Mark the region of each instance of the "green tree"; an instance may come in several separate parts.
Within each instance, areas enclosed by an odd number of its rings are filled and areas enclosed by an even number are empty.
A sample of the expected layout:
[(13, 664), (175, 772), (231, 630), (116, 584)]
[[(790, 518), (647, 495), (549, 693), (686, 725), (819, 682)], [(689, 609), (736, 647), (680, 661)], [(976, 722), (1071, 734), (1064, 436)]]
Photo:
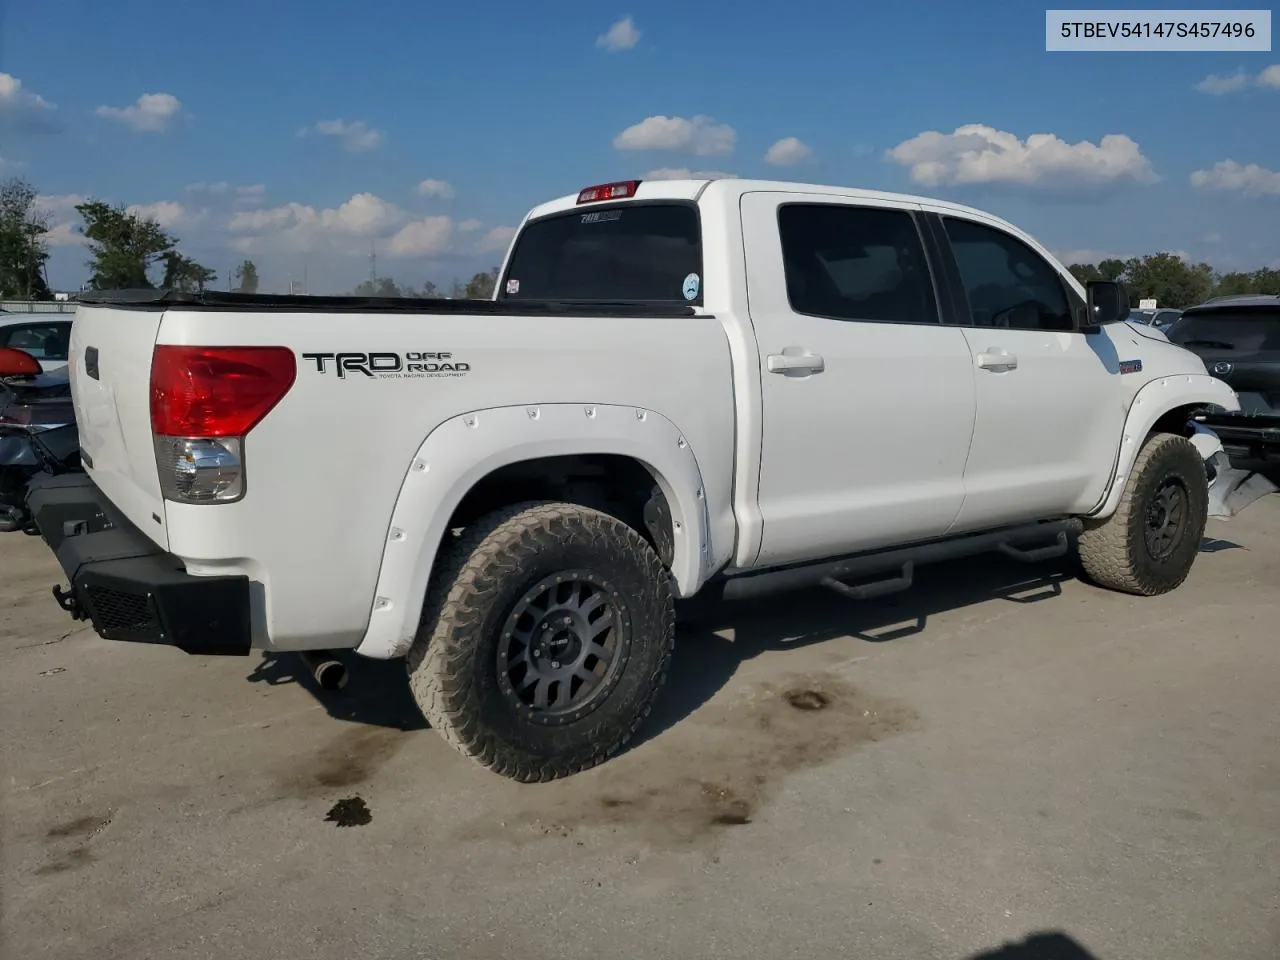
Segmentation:
[(1082, 284), (1086, 284), (1091, 281), (1104, 279), (1098, 267), (1092, 264), (1072, 264), (1068, 267), (1068, 271)]
[(205, 286), (216, 280), (216, 272), (174, 250), (170, 250), (163, 254), (161, 259), (165, 266), (162, 288), (186, 293), (203, 292)]
[(90, 200), (75, 207), (83, 222), (82, 231), (89, 244), (92, 259), (87, 263), (91, 270), (90, 286), (97, 290), (150, 288), (154, 286), (148, 275), (150, 267), (173, 250), (175, 241), (156, 220), (129, 213), (123, 206), (112, 206), (100, 200)]
[(498, 267), (495, 266), (488, 271), (477, 273), (472, 278), (465, 286), (463, 295), (469, 299), (492, 299), (498, 276)]
[(246, 259), (233, 271), (233, 279), (236, 284), (235, 292), (250, 294), (256, 293), (259, 288), (259, 275), (255, 264), (250, 260)]
[(48, 232), (48, 219), (36, 206), (37, 193), (34, 187), (19, 178), (12, 178), (0, 183), (0, 298), (52, 299), (45, 277), (45, 266), (48, 256), (45, 239)]
[(1122, 278), (1133, 300), (1153, 298), (1162, 306), (1186, 307), (1202, 302), (1209, 298), (1215, 286), (1215, 279), (1212, 267), (1205, 263), (1189, 264), (1174, 253), (1164, 252), (1127, 260)]
[(428, 280), (423, 285), (418, 296), (429, 299), (442, 297), (439, 289), (435, 283)]
[(1113, 282), (1121, 279), (1125, 272), (1127, 266), (1125, 261), (1118, 259), (1111, 258), (1102, 260), (1097, 267), (1099, 275), (1098, 279)]
[(353, 296), (364, 297), (397, 298), (404, 296), (400, 288), (391, 277), (381, 277), (373, 280), (367, 280), (358, 285), (353, 292)]

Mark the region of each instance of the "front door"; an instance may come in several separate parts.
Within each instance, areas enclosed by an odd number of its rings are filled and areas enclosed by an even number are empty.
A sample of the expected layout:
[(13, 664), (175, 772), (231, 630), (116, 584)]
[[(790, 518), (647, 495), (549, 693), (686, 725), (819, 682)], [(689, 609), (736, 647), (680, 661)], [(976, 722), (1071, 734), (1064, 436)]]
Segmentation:
[(974, 372), (963, 330), (940, 324), (936, 290), (918, 231), (915, 205), (899, 202), (855, 201), (820, 195), (760, 192), (744, 194), (742, 204), (749, 310), (759, 349), (763, 418), (758, 501), (764, 527), (757, 564), (774, 565), (833, 556), (946, 534), (962, 506), (964, 466), (974, 423)]
[(964, 476), (965, 500), (955, 525), (956, 532), (1089, 511), (1103, 494), (1122, 434), (1127, 407), (1119, 359), (1107, 333), (1079, 333), (1075, 320), (1085, 306), (1051, 263), (1018, 238), (990, 223), (944, 215), (942, 221), (969, 310), (964, 332), (976, 378), (976, 422)]

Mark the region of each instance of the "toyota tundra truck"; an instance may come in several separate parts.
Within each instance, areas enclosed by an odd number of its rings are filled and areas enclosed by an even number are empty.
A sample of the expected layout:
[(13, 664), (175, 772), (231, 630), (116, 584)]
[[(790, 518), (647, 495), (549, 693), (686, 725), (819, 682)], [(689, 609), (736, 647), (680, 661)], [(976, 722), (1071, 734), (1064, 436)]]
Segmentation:
[(431, 726), (464, 755), (507, 778), (540, 782), (573, 774), (613, 756), (645, 721), (669, 671), (678, 601), (704, 595), (735, 599), (821, 584), (853, 600), (909, 588), (919, 564), (990, 551), (1033, 562), (1077, 548), (1084, 574), (1098, 585), (1146, 597), (1167, 593), (1186, 579), (1202, 540), (1216, 439), (1192, 418), (1240, 408), (1235, 393), (1191, 352), (1128, 323), (1128, 294), (1116, 283), (1081, 284), (1035, 239), (998, 217), (947, 202), (857, 189), (735, 179), (605, 183), (534, 208), (511, 242), (491, 300), (380, 299), (130, 291), (83, 295), (73, 324), (69, 364), (85, 474), (35, 483), (28, 502), (70, 585), (53, 589), (59, 603), (107, 639), (165, 644), (196, 654), (339, 650), (406, 662), (408, 685)]

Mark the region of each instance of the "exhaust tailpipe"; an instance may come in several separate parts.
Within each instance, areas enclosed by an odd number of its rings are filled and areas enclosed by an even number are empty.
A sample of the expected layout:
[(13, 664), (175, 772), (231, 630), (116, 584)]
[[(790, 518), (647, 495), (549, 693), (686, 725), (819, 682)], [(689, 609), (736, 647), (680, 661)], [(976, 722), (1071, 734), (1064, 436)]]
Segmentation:
[(348, 670), (345, 664), (335, 658), (334, 654), (326, 651), (310, 651), (302, 653), (302, 657), (312, 672), (313, 679), (321, 689), (328, 691), (336, 691), (345, 687), (348, 679)]

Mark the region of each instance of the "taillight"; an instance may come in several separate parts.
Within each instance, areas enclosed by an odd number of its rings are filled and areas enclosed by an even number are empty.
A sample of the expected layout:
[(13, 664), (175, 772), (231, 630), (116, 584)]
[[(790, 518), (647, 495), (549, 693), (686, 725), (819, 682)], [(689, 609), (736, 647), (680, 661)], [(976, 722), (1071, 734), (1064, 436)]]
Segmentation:
[(641, 181), (637, 180), (597, 185), (585, 188), (578, 195), (577, 204), (629, 198), (634, 197)]
[(36, 358), (25, 351), (9, 347), (0, 347), (0, 377), (27, 377), (39, 375), (42, 371), (42, 366)]
[(285, 397), (296, 378), (296, 361), (292, 350), (282, 347), (203, 347), (157, 345), (152, 358), (150, 407), (152, 430), (163, 497), (181, 503), (222, 503), (240, 499), (244, 494), (243, 438)]

